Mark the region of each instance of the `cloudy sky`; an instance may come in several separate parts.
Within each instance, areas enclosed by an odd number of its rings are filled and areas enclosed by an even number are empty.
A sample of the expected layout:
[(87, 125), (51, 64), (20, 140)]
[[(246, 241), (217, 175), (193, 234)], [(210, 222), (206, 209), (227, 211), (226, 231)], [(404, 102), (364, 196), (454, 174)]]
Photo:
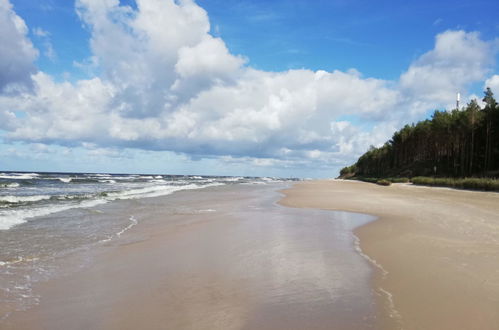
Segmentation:
[(456, 92), (460, 92), (465, 102), (473, 98), (481, 99), (484, 87), (489, 86), (499, 96), (499, 74), (497, 63), (499, 48), (499, 2), (492, 0), (416, 1), (324, 0), (197, 0), (75, 0), (0, 0), (0, 170), (236, 175), (298, 177), (333, 177), (344, 166), (353, 163), (369, 146), (382, 144), (405, 124), (424, 119), (435, 109), (451, 109), (455, 103)]

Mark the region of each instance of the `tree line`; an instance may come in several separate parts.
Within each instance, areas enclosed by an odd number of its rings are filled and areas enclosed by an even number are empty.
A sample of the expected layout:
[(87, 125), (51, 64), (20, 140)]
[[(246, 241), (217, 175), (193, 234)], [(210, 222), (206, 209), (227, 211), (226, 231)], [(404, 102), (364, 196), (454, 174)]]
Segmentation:
[(379, 148), (371, 147), (366, 153), (362, 155), (354, 165), (343, 168), (340, 172), (341, 176), (392, 177), (434, 176), (439, 177), (499, 177), (499, 107), (490, 88), (487, 88), (483, 99), (484, 107), (480, 107), (476, 100), (472, 100), (463, 108), (450, 111), (435, 111), (431, 118), (411, 125), (407, 125), (395, 133), (391, 139)]

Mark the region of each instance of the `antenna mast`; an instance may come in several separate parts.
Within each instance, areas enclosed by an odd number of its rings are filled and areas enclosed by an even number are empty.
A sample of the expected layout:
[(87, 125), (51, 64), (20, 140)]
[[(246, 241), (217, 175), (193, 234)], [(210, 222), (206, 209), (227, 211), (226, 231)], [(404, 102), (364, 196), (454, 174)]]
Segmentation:
[(459, 110), (460, 100), (460, 94), (461, 93), (457, 92), (456, 105), (456, 109)]

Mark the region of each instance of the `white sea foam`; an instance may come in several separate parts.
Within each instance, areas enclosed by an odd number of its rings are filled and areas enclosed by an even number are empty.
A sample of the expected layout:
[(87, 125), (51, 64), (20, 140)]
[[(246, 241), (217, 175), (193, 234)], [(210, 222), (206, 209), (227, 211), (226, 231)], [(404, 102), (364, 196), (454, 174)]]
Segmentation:
[(101, 243), (105, 243), (110, 241), (114, 238), (120, 237), (121, 235), (133, 227), (138, 224), (138, 222), (136, 218), (132, 215), (129, 219), (130, 223), (124, 228), (115, 234), (114, 235), (110, 235), (105, 239), (100, 241)]
[(152, 179), (154, 180), (150, 180), (149, 182), (156, 183), (163, 183), (167, 182), (166, 180), (162, 179)]
[(20, 187), (20, 184), (16, 182), (13, 183), (1, 184), (0, 183), (0, 188), (15, 188)]
[(60, 195), (55, 197), (59, 200), (66, 200), (83, 199), (89, 199), (95, 196), (91, 194), (80, 194), (76, 195)]
[(0, 266), (8, 266), (13, 265), (24, 262), (31, 262), (39, 260), (39, 258), (37, 257), (32, 257), (28, 258), (20, 256), (15, 259), (7, 261), (0, 261)]
[[(380, 287), (376, 290), (386, 297), (387, 306), (389, 310), (389, 316), (394, 319), (401, 325), (402, 323), (402, 318), (400, 314), (397, 310), (394, 302), (393, 295), (389, 292)], [(383, 266), (374, 259), (367, 255), (363, 252), (360, 246), (360, 242), (359, 238), (355, 235), (353, 235), (354, 241), (355, 250), (363, 257), (369, 262), (381, 271), (383, 279), (389, 274), (387, 270), (385, 270)]]
[(116, 181), (114, 180), (108, 179), (110, 180), (99, 180), (99, 182), (104, 183), (116, 183)]
[(130, 222), (128, 226), (127, 226), (116, 234), (116, 236), (120, 237), (122, 234), (134, 226), (138, 224), (138, 222), (133, 215), (129, 218)]
[(354, 239), (354, 245), (355, 249), (360, 255), (377, 268), (381, 271), (383, 278), (387, 276), (389, 272), (385, 270), (381, 264), (377, 262), (378, 261), (373, 258), (372, 258), (363, 252), (360, 246), (360, 240), (357, 236), (352, 234)]
[(8, 230), (14, 226), (25, 222), (29, 219), (36, 217), (44, 216), (55, 213), (71, 209), (78, 208), (82, 208), (93, 207), (102, 204), (106, 203), (108, 201), (101, 199), (91, 200), (83, 201), (77, 204), (52, 205), (48, 206), (34, 208), (28, 209), (18, 209), (0, 210), (0, 230)]
[[(107, 196), (103, 196), (98, 199), (84, 200), (77, 203), (70, 203), (55, 205), (50, 205), (35, 207), (28, 209), (4, 209), (0, 210), (0, 230), (7, 230), (16, 225), (21, 224), (32, 218), (49, 215), (54, 213), (76, 208), (88, 208), (103, 204), (115, 200), (144, 198), (153, 197), (157, 197), (171, 194), (177, 191), (184, 190), (200, 189), (214, 186), (225, 185), (222, 183), (212, 183), (201, 186), (194, 184), (190, 184), (181, 186), (159, 185), (148, 187), (134, 189), (113, 193), (108, 193)], [(38, 201), (42, 199), (48, 199), (52, 196), (44, 195), (36, 196), (4, 196), (0, 198), (10, 198), (14, 202), (19, 202), (22, 198), (25, 201)], [(62, 199), (72, 199), (70, 195)], [(75, 198), (82, 197), (75, 195)]]
[(201, 179), (198, 181), (195, 182), (202, 183), (207, 183), (214, 182), (217, 180), (212, 178), (210, 179)]
[(58, 178), (61, 182), (68, 183), (72, 181), (72, 178)]
[(5, 173), (1, 173), (0, 176), (0, 178), (7, 179), (16, 179), (24, 180), (33, 179), (39, 177), (39, 174), (35, 173), (11, 173), (7, 174)]
[(116, 193), (109, 193), (107, 198), (113, 199), (132, 199), (152, 197), (157, 197), (171, 194), (171, 193), (182, 190), (188, 190), (204, 188), (212, 186), (225, 185), (222, 183), (214, 183), (201, 186), (195, 184), (191, 184), (179, 186), (161, 185), (149, 187), (140, 188)]
[(221, 179), (223, 180), (223, 181), (234, 182), (244, 179), (243, 177), (228, 177), (226, 178)]
[(0, 196), (0, 202), (16, 203), (27, 202), (34, 202), (43, 200), (47, 200), (51, 198), (51, 196), (47, 195), (43, 195), (23, 196), (17, 196), (8, 195), (4, 196)]
[(395, 306), (393, 295), (389, 292), (380, 287), (378, 287), (378, 291), (382, 293), (386, 297), (389, 311), (389, 316), (394, 319), (396, 320), (402, 330), (402, 325), (403, 321), (402, 316), (398, 311)]

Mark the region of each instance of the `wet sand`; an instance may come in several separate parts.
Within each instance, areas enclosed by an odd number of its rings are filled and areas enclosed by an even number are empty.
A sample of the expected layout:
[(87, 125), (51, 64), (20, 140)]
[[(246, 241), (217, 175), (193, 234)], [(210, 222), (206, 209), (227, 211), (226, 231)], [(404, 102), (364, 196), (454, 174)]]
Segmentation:
[[(385, 187), (367, 183), (337, 180), (298, 183), (291, 189), (285, 191), (286, 197), (280, 203), (286, 206), (359, 212), (376, 215), (379, 219), (354, 230), (360, 239), (362, 251), (374, 260), (381, 267), (374, 278), (373, 286), (378, 293), (385, 314), (397, 322), (396, 328), (413, 329), (499, 329), (499, 193), (462, 191), (442, 188), (420, 187), (402, 184)], [(392, 328), (393, 324), (384, 324), (383, 328)]]
[(85, 267), (36, 285), (33, 291), (40, 296), (40, 304), (26, 311), (13, 313), (0, 327), (4, 329), (289, 329), (379, 329), (380, 317), (375, 295), (371, 287), (373, 268), (355, 249), (352, 229), (373, 220), (370, 216), (310, 209), (286, 208), (275, 203), (283, 196), (275, 191), (285, 186), (229, 186), (177, 193), (167, 197), (136, 200), (101, 207), (101, 212), (121, 213), (128, 218), (132, 214), (139, 223), (117, 239), (90, 250), (84, 255), (73, 255), (61, 261), (60, 268), (69, 267), (79, 258), (91, 260)]

